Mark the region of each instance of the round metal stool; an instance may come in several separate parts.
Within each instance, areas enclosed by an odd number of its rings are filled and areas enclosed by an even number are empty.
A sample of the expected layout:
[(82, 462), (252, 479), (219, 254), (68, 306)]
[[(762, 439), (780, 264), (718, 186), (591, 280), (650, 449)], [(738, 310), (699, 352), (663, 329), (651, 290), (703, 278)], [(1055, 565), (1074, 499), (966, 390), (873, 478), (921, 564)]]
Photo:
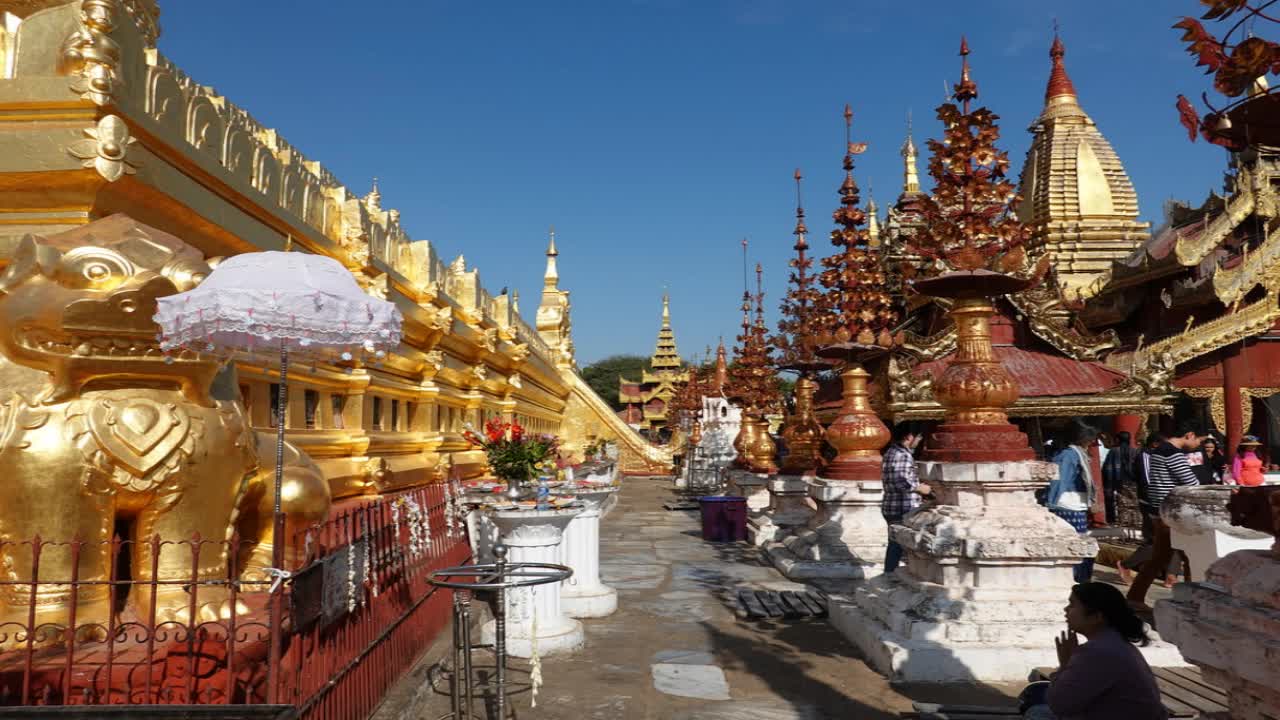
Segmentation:
[(562, 582), (574, 573), (568, 566), (546, 563), (506, 563), (507, 547), (500, 543), (493, 548), (495, 563), (447, 568), (432, 572), (427, 580), (434, 586), (454, 590), (453, 639), (453, 671), (451, 681), (451, 711), (439, 720), (471, 720), (475, 717), (472, 711), (471, 620), (471, 594), (477, 591), (493, 591), (496, 596), (494, 605), (495, 635), (494, 651), (496, 662), (494, 700), (498, 720), (506, 720), (506, 626), (505, 593), (508, 589)]

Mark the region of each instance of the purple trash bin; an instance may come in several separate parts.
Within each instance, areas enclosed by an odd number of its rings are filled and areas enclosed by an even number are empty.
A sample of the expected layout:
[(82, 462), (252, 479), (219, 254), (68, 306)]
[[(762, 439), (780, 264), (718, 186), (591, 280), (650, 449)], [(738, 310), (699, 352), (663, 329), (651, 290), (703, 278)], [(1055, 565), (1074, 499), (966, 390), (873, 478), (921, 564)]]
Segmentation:
[(747, 507), (745, 498), (736, 496), (705, 496), (699, 498), (702, 524), (702, 539), (713, 542), (730, 542), (747, 539)]

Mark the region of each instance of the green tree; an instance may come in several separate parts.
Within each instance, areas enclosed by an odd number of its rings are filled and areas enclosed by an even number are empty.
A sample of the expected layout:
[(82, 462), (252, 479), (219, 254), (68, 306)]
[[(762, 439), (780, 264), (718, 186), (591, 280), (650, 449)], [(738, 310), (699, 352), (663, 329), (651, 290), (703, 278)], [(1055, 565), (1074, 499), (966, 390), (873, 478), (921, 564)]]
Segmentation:
[(581, 368), (581, 375), (584, 381), (604, 400), (616, 410), (621, 410), (624, 406), (619, 400), (619, 377), (625, 377), (639, 382), (642, 371), (651, 370), (649, 358), (635, 355), (613, 355)]

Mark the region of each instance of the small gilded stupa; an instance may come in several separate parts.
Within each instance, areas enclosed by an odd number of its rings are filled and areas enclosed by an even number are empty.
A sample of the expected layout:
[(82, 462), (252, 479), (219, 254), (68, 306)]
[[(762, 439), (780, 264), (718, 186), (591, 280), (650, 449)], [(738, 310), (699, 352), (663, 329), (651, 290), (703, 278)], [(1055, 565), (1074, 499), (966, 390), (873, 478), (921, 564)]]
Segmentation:
[(689, 374), (678, 354), (674, 333), (671, 326), (669, 297), (664, 293), (661, 325), (658, 335), (655, 351), (650, 360), (650, 370), (643, 371), (640, 381), (619, 377), (619, 400), (626, 407), (618, 413), (625, 421), (648, 433), (651, 439), (656, 439), (660, 430), (667, 427), (667, 406), (678, 386), (688, 381)]
[(913, 276), (917, 267), (924, 261), (907, 247), (924, 226), (924, 219), (922, 207), (926, 194), (921, 190), (918, 167), (918, 150), (913, 140), (911, 119), (908, 114), (906, 138), (900, 149), (900, 154), (903, 160), (903, 183), (902, 190), (895, 203), (888, 208), (888, 214), (883, 230), (876, 228), (877, 244), (881, 247), (891, 291), (898, 295), (901, 291), (901, 278)]
[(1028, 250), (1047, 252), (1063, 289), (1072, 294), (1083, 292), (1086, 298), (1115, 261), (1124, 259), (1149, 238), (1151, 224), (1139, 221), (1138, 199), (1131, 182), (1113, 148), (1081, 106), (1064, 64), (1065, 47), (1056, 33), (1050, 52), (1052, 64), (1043, 110), (1030, 129), (1034, 136), (1024, 165), (1019, 187), (1020, 202), (1017, 210), (1018, 218), (1032, 229)]

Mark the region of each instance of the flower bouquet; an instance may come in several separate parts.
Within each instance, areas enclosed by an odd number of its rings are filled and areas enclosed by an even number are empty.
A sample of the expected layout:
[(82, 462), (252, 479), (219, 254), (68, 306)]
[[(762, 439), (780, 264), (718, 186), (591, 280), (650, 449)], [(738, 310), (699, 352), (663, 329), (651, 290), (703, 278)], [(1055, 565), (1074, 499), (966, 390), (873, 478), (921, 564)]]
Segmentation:
[(473, 445), (485, 451), (491, 471), (495, 476), (507, 483), (507, 495), (513, 499), (522, 496), (524, 485), (541, 472), (555, 473), (555, 462), (559, 438), (548, 434), (529, 435), (519, 423), (509, 423), (495, 418), (485, 422), (483, 436), (468, 427), (464, 433), (464, 438)]

